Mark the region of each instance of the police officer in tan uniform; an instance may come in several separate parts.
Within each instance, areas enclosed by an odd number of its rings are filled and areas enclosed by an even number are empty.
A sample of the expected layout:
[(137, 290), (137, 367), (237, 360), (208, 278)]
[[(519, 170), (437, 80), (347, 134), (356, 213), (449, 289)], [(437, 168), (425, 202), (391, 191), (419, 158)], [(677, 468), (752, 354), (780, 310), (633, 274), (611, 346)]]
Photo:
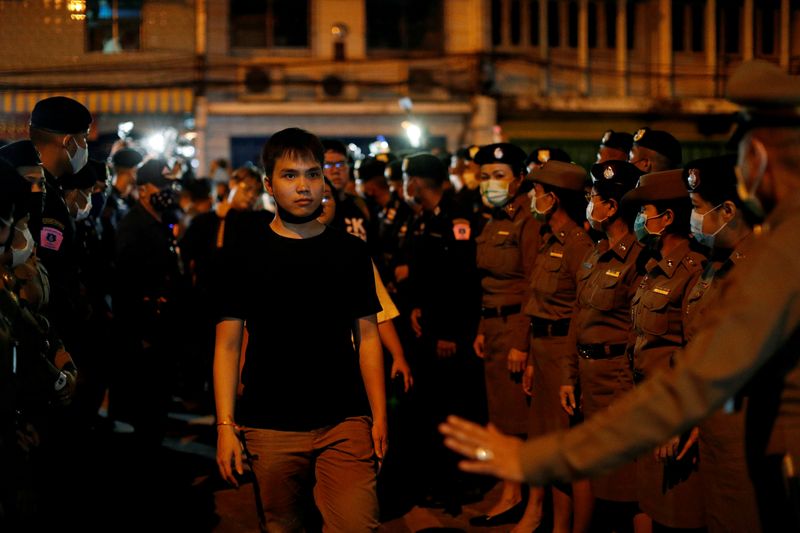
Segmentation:
[[(637, 239), (648, 248), (649, 258), (644, 267), (644, 276), (632, 300), (631, 313), (635, 338), (632, 351), (635, 381), (639, 382), (658, 372), (673, 367), (675, 353), (687, 342), (683, 330), (683, 312), (686, 308), (689, 291), (700, 275), (705, 262), (704, 256), (691, 250), (689, 236), (689, 219), (691, 204), (682, 176), (682, 169), (647, 174), (641, 178), (638, 186), (623, 197), (623, 203), (640, 207), (634, 226)], [(669, 440), (650, 454), (644, 454), (637, 462), (637, 489), (640, 508), (658, 524), (673, 528), (702, 528), (704, 524), (700, 479), (696, 463), (696, 431)]]
[[(697, 159), (685, 165), (684, 176), (692, 201), (691, 228), (694, 238), (711, 250), (710, 259), (700, 278), (690, 291), (684, 319), (686, 340), (691, 340), (705, 324), (706, 315), (717, 305), (721, 283), (733, 269), (750, 258), (750, 251), (755, 242), (751, 226), (745, 218), (741, 201), (736, 192), (735, 155)], [(725, 408), (716, 412), (699, 425), (699, 441), (700, 462), (703, 470), (703, 493), (708, 530), (713, 533), (759, 532), (760, 526), (754, 489), (746, 468), (744, 437), (744, 395), (729, 400)], [(679, 359), (679, 364), (687, 364), (685, 360)]]
[[(522, 312), (522, 306), (530, 296), (529, 281), (540, 242), (540, 224), (530, 215), (528, 194), (532, 184), (524, 180), (525, 172), (524, 162), (526, 154), (514, 144), (501, 143), (484, 146), (476, 154), (473, 160), (480, 165), (480, 189), (483, 203), (491, 210), (492, 217), (476, 240), (477, 248), (477, 263), (481, 277), (482, 293), (481, 319), (474, 345), (476, 354), (483, 359), (490, 421), (506, 433), (524, 435), (527, 429), (529, 407), (520, 384), (522, 374), (525, 368), (529, 349), (529, 320)], [(520, 483), (505, 483), (500, 499), (486, 514), (470, 519), (471, 525), (488, 526), (514, 522), (520, 519), (524, 508)]]
[[(633, 213), (621, 207), (621, 198), (636, 186), (642, 171), (625, 161), (616, 160), (593, 165), (591, 172), (593, 183), (587, 208), (587, 220), (596, 231), (605, 233), (605, 237), (581, 263), (578, 273), (578, 291), (572, 323), (577, 343), (570, 364), (566, 383), (561, 392), (562, 405), (569, 414), (576, 408), (575, 387), (580, 383), (582, 413), (588, 418), (603, 410), (633, 387), (633, 377), (626, 352), (631, 330), (631, 301), (641, 280), (637, 262), (643, 249), (632, 231)], [(635, 479), (635, 463), (631, 462), (607, 475), (591, 479), (592, 494), (596, 500), (591, 531), (631, 530), (633, 517), (638, 514)]]
[[(524, 307), (524, 313), (530, 317), (532, 338), (530, 353), (522, 386), (532, 395), (529, 431), (530, 438), (565, 429), (569, 426), (569, 418), (561, 407), (559, 395), (568, 358), (574, 348), (574, 338), (570, 339), (568, 333), (577, 290), (576, 276), (583, 259), (594, 246), (583, 228), (586, 207), (585, 192), (586, 171), (578, 165), (551, 160), (528, 175), (535, 185), (531, 193), (531, 207), (534, 217), (542, 223), (541, 244), (530, 280), (531, 297)], [(570, 518), (570, 486), (553, 487), (556, 531), (568, 530)], [(536, 499), (532, 494), (521, 524), (532, 529), (539, 520)]]

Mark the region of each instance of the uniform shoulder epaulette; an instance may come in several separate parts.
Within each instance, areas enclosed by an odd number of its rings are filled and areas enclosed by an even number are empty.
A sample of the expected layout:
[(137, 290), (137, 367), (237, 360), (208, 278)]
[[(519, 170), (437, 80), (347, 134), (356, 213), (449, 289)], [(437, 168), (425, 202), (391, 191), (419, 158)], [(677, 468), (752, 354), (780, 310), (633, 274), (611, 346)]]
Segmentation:
[(704, 269), (706, 262), (706, 258), (701, 254), (697, 252), (689, 252), (683, 259), (683, 263), (687, 269), (691, 272), (699, 271)]

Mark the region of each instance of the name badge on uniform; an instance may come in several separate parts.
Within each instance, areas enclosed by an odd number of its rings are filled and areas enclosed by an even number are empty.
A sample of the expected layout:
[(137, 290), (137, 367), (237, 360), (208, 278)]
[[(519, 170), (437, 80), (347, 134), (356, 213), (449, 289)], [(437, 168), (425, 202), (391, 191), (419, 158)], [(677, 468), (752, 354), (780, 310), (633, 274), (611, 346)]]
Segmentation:
[(610, 270), (608, 270), (604, 273), (608, 276), (614, 277), (615, 278), (619, 278), (620, 276), (620, 271)]
[(498, 231), (497, 234), (499, 236), (507, 236), (511, 233), (507, 231)]
[(549, 255), (551, 256), (549, 257), (559, 258), (559, 259), (563, 258), (563, 253), (561, 252), (551, 251)]
[(469, 240), (471, 235), (471, 229), (469, 223), (466, 219), (453, 219), (453, 230), (454, 238), (460, 241)]
[(40, 247), (58, 252), (63, 241), (63, 233), (58, 229), (51, 227), (43, 227), (40, 234)]
[(665, 296), (669, 295), (671, 291), (670, 289), (658, 288), (654, 288), (653, 291), (654, 292), (658, 294), (665, 295)]

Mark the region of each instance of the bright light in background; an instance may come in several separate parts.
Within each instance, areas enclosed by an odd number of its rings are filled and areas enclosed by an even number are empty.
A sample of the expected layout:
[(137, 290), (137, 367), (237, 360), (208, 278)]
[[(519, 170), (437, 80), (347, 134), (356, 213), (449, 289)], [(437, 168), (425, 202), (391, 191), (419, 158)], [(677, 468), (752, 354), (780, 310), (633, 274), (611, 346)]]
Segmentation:
[(180, 156), (188, 159), (194, 157), (196, 151), (194, 146), (188, 145), (184, 145), (182, 146), (178, 146), (175, 150), (176, 154)]
[(143, 145), (149, 150), (155, 152), (159, 154), (163, 154), (166, 148), (166, 139), (163, 133), (159, 132), (152, 135), (148, 137), (143, 140)]
[(405, 121), (401, 124), (405, 131), (407, 136), (412, 147), (419, 148), (421, 144), (422, 134), (422, 130), (418, 124), (409, 121)]
[(377, 136), (375, 141), (369, 144), (369, 151), (371, 156), (375, 156), (379, 154), (384, 154), (390, 152), (390, 148), (389, 144), (383, 136)]
[(127, 122), (123, 122), (118, 124), (118, 137), (121, 139), (125, 139), (130, 134), (134, 127), (134, 122), (129, 121)]
[(70, 14), (71, 20), (85, 20), (86, 16), (86, 0), (69, 0), (67, 3), (67, 9)]

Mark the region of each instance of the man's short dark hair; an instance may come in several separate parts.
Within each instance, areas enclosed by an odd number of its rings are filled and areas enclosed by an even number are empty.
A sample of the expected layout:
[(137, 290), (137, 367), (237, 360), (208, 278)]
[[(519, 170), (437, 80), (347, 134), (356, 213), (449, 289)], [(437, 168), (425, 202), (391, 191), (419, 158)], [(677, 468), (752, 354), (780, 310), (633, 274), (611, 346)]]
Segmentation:
[(348, 157), (348, 152), (347, 148), (344, 143), (338, 140), (332, 139), (334, 140), (326, 140), (322, 142), (324, 148), (324, 152), (330, 151), (341, 154), (346, 157)]
[(324, 149), (323, 145), (317, 136), (305, 130), (298, 128), (287, 128), (272, 135), (263, 148), (261, 155), (266, 177), (271, 177), (277, 159), (284, 157), (295, 157), (316, 160), (322, 166), (324, 162)]

